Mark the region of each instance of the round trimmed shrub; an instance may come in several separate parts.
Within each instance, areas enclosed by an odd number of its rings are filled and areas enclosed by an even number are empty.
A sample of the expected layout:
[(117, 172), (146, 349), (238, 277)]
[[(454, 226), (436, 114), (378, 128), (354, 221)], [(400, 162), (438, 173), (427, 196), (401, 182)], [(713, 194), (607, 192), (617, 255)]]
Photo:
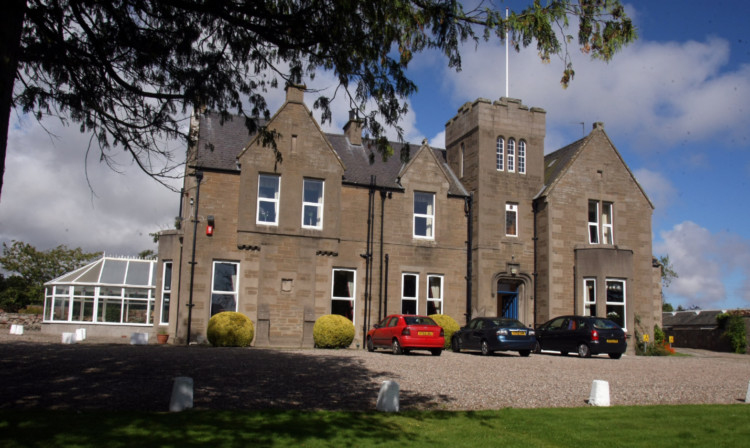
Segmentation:
[(442, 329), (443, 327), (445, 341), (444, 346), (445, 350), (451, 348), (451, 340), (454, 333), (460, 329), (459, 325), (453, 318), (448, 315), (440, 314), (434, 314), (427, 316), (434, 320)]
[(350, 346), (354, 338), (355, 333), (355, 329), (352, 321), (345, 317), (340, 315), (324, 315), (317, 319), (313, 328), (313, 335), (315, 346), (319, 348), (345, 348)]
[(208, 324), (207, 335), (209, 342), (216, 347), (245, 347), (250, 345), (254, 336), (254, 326), (251, 320), (246, 316), (237, 312), (226, 311), (218, 313), (211, 317)]

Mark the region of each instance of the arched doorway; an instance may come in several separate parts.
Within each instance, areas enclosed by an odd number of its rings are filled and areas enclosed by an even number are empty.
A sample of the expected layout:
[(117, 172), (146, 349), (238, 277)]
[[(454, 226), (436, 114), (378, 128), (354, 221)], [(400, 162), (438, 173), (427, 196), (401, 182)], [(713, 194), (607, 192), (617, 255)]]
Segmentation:
[(500, 279), (497, 284), (497, 316), (506, 317), (515, 319), (519, 319), (519, 288), (520, 282), (511, 282)]

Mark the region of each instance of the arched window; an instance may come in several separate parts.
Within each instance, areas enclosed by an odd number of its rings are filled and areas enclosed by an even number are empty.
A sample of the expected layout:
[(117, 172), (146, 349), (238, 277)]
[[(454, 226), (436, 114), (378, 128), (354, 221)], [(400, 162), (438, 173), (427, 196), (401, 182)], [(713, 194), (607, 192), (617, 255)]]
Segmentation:
[(507, 155), (507, 168), (508, 172), (515, 172), (515, 141), (512, 137), (508, 142)]
[(526, 170), (526, 143), (524, 140), (520, 140), (518, 150), (518, 172), (521, 174), (525, 174)]
[(460, 171), (459, 177), (462, 178), (464, 177), (465, 151), (465, 148), (464, 143), (461, 143), (460, 148), (460, 150), (459, 173)]
[(504, 149), (505, 143), (503, 137), (497, 137), (496, 156), (496, 168), (499, 172), (504, 170)]

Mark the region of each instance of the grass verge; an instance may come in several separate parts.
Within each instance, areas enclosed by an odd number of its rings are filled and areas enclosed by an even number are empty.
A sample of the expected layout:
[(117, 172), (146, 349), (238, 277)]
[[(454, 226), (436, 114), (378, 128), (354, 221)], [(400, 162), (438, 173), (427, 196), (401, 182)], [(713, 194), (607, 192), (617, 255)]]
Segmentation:
[(226, 447), (256, 446), (269, 447), (303, 446), (308, 447), (336, 446), (361, 447), (396, 446), (421, 447), (451, 446), (558, 447), (602, 446), (613, 447), (659, 446), (666, 447), (745, 446), (750, 438), (750, 405), (731, 405), (637, 406), (633, 407), (520, 409), (510, 408), (493, 411), (459, 412), (406, 412), (395, 414), (354, 412), (244, 411), (193, 411), (173, 413), (37, 411), (0, 410), (0, 445), (7, 448), (18, 447)]

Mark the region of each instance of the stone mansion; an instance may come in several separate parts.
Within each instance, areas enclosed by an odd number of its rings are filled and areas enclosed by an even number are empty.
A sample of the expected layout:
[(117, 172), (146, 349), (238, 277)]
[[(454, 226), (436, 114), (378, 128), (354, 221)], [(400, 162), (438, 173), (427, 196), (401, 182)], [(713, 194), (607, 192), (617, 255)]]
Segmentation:
[(385, 162), (362, 135), (361, 122), (352, 116), (340, 135), (324, 133), (303, 101), (304, 88), (288, 87), (286, 101), (266, 125), (279, 134), (277, 145), (283, 159), (279, 164), (272, 150), (248, 132), (243, 119), (223, 120), (210, 112), (195, 115), (191, 124), (195, 144), (190, 144), (180, 208), (181, 227), (159, 233), (154, 324), (167, 326), (176, 343), (204, 340), (209, 317), (223, 310), (239, 311), (255, 322), (255, 346), (313, 347), (312, 328), (317, 317), (338, 313), (352, 319), (356, 330), (355, 343), (362, 347), (365, 332), (389, 313), (448, 314), (463, 326), (471, 316), (512, 316), (532, 327), (560, 314), (607, 315), (632, 333), (637, 318), (646, 330), (661, 322), (660, 267), (652, 258), (652, 204), (599, 122), (586, 137), (545, 156), (546, 111), (510, 98), (466, 102), (446, 124), (446, 149), (411, 144), (408, 159), (398, 156), (404, 145), (393, 143), (394, 155)]

